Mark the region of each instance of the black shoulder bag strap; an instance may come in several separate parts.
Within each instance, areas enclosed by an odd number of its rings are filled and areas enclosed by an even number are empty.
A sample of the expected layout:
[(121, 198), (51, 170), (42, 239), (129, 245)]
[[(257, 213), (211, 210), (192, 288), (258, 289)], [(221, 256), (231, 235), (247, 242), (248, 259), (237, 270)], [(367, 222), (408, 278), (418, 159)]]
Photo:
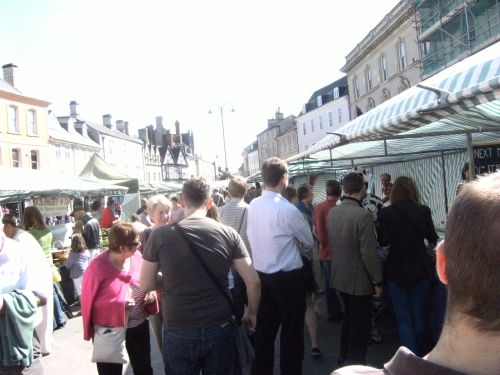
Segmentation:
[(245, 207), (245, 209), (241, 219), (240, 224), (237, 231), (239, 232), (237, 233), (240, 233), (244, 219), (247, 213), (247, 209), (249, 208)]
[(225, 289), (219, 282), (214, 274), (210, 270), (207, 265), (203, 260), (196, 248), (194, 244), (189, 238), (181, 227), (176, 223), (172, 224), (179, 233), (185, 242), (190, 248), (193, 254), (200, 264), (213, 283), (228, 303), (235, 318), (238, 325), (241, 326), (241, 318), (238, 314), (233, 303), (232, 299), (229, 295)]

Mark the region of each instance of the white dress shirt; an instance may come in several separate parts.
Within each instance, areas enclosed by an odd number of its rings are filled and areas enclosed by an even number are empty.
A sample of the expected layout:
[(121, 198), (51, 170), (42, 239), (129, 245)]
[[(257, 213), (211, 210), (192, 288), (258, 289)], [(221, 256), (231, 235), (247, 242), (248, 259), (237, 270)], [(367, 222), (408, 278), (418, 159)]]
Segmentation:
[(262, 196), (252, 200), (249, 206), (247, 232), (252, 251), (254, 266), (257, 271), (269, 274), (281, 271), (289, 271), (301, 268), (303, 264), (300, 255), (298, 243), (302, 243), (306, 247), (313, 248), (313, 237), (308, 224), (302, 213), (279, 194), (271, 191), (263, 191)]

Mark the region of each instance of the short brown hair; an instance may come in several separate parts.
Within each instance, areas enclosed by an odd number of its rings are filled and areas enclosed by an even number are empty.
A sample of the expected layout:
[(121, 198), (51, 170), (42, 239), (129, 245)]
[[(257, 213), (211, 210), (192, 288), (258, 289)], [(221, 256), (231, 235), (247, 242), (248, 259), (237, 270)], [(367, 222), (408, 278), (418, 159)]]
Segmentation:
[(345, 193), (350, 195), (352, 194), (356, 194), (361, 192), (364, 186), (364, 180), (362, 174), (361, 174), (357, 172), (350, 172), (343, 178), (342, 183), (343, 189)]
[(420, 202), (418, 190), (414, 181), (409, 177), (403, 176), (399, 176), (395, 181), (392, 186), (390, 194), (390, 200), (392, 204), (400, 200), (410, 200), (416, 203)]
[(338, 197), (341, 196), (342, 192), (342, 189), (339, 182), (335, 180), (328, 180), (326, 183), (326, 195), (329, 196), (334, 196)]
[(312, 194), (312, 190), (311, 186), (307, 185), (308, 184), (304, 184), (300, 186), (299, 187), (297, 190), (298, 200), (301, 201), (306, 198), (309, 194)]
[(287, 186), (287, 187), (283, 189), (281, 195), (290, 202), (296, 197), (297, 197), (297, 190), (294, 188), (290, 186)]
[(288, 173), (288, 168), (287, 163), (283, 160), (277, 157), (271, 157), (263, 162), (261, 169), (261, 173), (264, 184), (269, 187), (273, 188), (277, 186), (284, 175)]
[(128, 246), (132, 245), (134, 241), (136, 241), (138, 234), (132, 224), (120, 221), (116, 221), (110, 229), (108, 233), (109, 249), (113, 252), (120, 252), (119, 250), (120, 246)]
[(247, 185), (246, 181), (243, 177), (239, 176), (234, 176), (230, 181), (228, 185), (228, 192), (231, 197), (236, 198), (243, 198), (247, 190)]
[(202, 178), (194, 178), (184, 183), (182, 191), (182, 195), (187, 208), (199, 208), (208, 203), (210, 196), (210, 187), (208, 183)]
[(500, 331), (500, 214), (500, 171), (480, 178), (476, 181), (465, 184), (451, 207), (446, 224), (446, 236), (444, 250), (446, 257), (445, 271), (448, 282), (448, 298), (447, 321), (453, 320), (458, 312), (469, 318), (476, 328), (483, 331)]
[(30, 206), (25, 208), (23, 219), (24, 227), (27, 231), (31, 228), (38, 229), (44, 229), (48, 227), (44, 221), (43, 216), (39, 210), (36, 206)]

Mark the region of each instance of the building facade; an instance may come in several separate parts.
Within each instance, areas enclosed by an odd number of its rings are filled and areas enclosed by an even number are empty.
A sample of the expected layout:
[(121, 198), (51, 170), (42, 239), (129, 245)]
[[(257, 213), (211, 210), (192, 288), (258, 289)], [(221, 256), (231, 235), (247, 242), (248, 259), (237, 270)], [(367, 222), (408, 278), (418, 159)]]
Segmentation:
[(279, 156), (277, 137), (281, 134), (296, 126), (296, 117), (292, 115), (284, 118), (282, 113), (278, 110), (275, 114), (275, 118), (268, 120), (268, 128), (257, 135), (258, 148), (259, 152), (259, 165), (261, 165), (263, 161), (273, 156)]
[(347, 77), (344, 77), (321, 89), (313, 93), (308, 102), (303, 105), (302, 111), (297, 120), (297, 126), (298, 152), (302, 152), (313, 146), (317, 142), (326, 136), (328, 133), (333, 132), (345, 124), (350, 121), (349, 100), (349, 94), (347, 84)]
[(416, 18), (422, 65), (422, 79), (426, 78), (500, 40), (500, 7), (499, 0), (480, 0), (476, 1), (466, 0), (416, 0)]
[(15, 86), (15, 72), (16, 66), (12, 64), (3, 65), (3, 79), (0, 79), (0, 166), (12, 168), (41, 169), (50, 169), (49, 157), (50, 153), (48, 128), (47, 123), (49, 102), (23, 95)]
[(129, 126), (128, 122), (121, 120), (116, 121), (114, 126), (112, 122), (112, 116), (108, 114), (103, 115), (102, 124), (94, 122), (88, 121), (78, 114), (78, 104), (75, 100), (70, 103), (70, 116), (75, 122), (75, 127), (83, 132), (86, 131), (90, 139), (99, 145), (102, 150), (102, 156), (105, 161), (119, 172), (128, 176), (137, 178), (140, 180), (145, 180), (145, 170), (143, 152), (143, 141), (135, 137), (129, 136)]
[(402, 0), (390, 11), (346, 57), (346, 63), (340, 70), (347, 74), (348, 80), (351, 120), (355, 118), (419, 82), (421, 80), (419, 51), (415, 21), (415, 9), (414, 0)]
[[(250, 154), (256, 155), (254, 151), (257, 151), (257, 156), (258, 154), (258, 142), (256, 141), (245, 147), (242, 153), (243, 161), (242, 167), (240, 172), (243, 177), (247, 177), (251, 175), (250, 156)], [(258, 163), (259, 162), (257, 158), (257, 165)]]
[(248, 153), (248, 162), (249, 174), (250, 176), (260, 172), (260, 168), (261, 164), (260, 163), (259, 152), (258, 148), (256, 148)]
[(50, 156), (50, 169), (57, 172), (71, 175), (78, 176), (91, 157), (95, 153), (102, 155), (102, 150), (99, 145), (90, 138), (85, 128), (80, 127), (81, 134), (76, 128), (74, 119), (69, 117), (62, 117), (58, 119), (53, 112), (49, 112), (48, 119), (49, 143), (51, 147)]
[(144, 154), (145, 176), (145, 180), (149, 182), (159, 182), (163, 180), (162, 175), (162, 169), (161, 164), (162, 162), (160, 150), (161, 146), (156, 143), (155, 130), (151, 124), (142, 129), (139, 129), (139, 137), (144, 143)]
[(279, 158), (284, 159), (297, 154), (299, 149), (298, 142), (297, 131), (297, 127), (292, 127), (286, 131), (279, 135), (278, 135), (276, 139), (277, 143)]

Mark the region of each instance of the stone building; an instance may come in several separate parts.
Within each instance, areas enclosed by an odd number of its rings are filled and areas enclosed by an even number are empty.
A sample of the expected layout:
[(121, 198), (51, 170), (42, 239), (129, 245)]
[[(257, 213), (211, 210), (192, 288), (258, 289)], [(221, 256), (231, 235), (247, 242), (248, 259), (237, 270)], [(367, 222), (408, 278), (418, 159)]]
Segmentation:
[(419, 82), (421, 80), (418, 42), (415, 21), (415, 9), (414, 0), (402, 0), (382, 19), (346, 57), (346, 63), (340, 70), (347, 74), (348, 80), (351, 119), (355, 118)]
[(268, 125), (266, 129), (257, 135), (258, 148), (259, 152), (259, 166), (265, 160), (272, 156), (279, 156), (277, 137), (281, 134), (296, 126), (296, 116), (292, 115), (285, 118), (278, 108), (274, 118), (268, 120)]

